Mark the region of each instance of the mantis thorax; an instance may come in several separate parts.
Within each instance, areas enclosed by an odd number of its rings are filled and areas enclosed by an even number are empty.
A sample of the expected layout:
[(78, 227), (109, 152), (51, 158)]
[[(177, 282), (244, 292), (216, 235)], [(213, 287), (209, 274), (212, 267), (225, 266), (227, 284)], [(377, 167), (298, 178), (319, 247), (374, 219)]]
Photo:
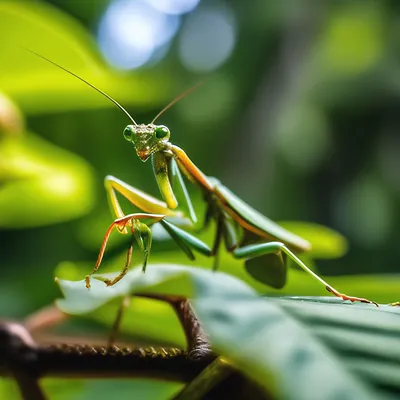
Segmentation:
[(146, 161), (153, 153), (160, 151), (165, 150), (170, 136), (170, 131), (165, 125), (145, 124), (138, 124), (136, 125), (128, 125), (123, 132), (124, 138), (134, 144), (137, 154), (142, 161)]

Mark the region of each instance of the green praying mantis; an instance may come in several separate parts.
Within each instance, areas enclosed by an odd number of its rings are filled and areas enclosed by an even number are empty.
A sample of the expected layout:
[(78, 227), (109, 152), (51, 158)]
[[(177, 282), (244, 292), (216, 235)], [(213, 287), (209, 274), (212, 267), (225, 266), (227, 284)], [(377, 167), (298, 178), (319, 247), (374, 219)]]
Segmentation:
[[(150, 158), (157, 183), (163, 200), (154, 197), (112, 176), (105, 177), (105, 185), (110, 205), (116, 218), (107, 230), (92, 274), (96, 272), (102, 261), (108, 239), (115, 227), (120, 234), (132, 234), (143, 254), (143, 271), (145, 271), (152, 242), (151, 224), (160, 223), (190, 259), (194, 259), (193, 250), (214, 259), (214, 270), (218, 265), (218, 254), (222, 245), (235, 258), (244, 260), (245, 269), (255, 279), (275, 288), (282, 288), (286, 281), (288, 259), (292, 260), (303, 270), (323, 285), (332, 294), (344, 300), (357, 301), (376, 304), (368, 299), (350, 296), (341, 293), (331, 286), (309, 268), (304, 263), (296, 254), (309, 251), (312, 247), (309, 242), (283, 228), (251, 207), (215, 178), (206, 176), (192, 161), (184, 150), (170, 142), (170, 131), (166, 126), (155, 124), (156, 120), (169, 108), (193, 90), (197, 85), (178, 96), (159, 112), (150, 124), (138, 124), (123, 106), (107, 94), (76, 74), (35, 52), (28, 50), (83, 82), (104, 96), (126, 114), (132, 123), (123, 130), (123, 137), (134, 146), (138, 157), (144, 162)], [(183, 228), (196, 226), (198, 219), (185, 184), (184, 177), (201, 191), (206, 205), (206, 211), (203, 227), (214, 221), (216, 228), (214, 240), (211, 247)], [(107, 286), (112, 286), (122, 279), (127, 272), (131, 261), (132, 244), (129, 249), (125, 266), (113, 280), (103, 279)], [(116, 194), (121, 195), (142, 212), (125, 215)], [(86, 276), (86, 286), (90, 289), (90, 276)]]

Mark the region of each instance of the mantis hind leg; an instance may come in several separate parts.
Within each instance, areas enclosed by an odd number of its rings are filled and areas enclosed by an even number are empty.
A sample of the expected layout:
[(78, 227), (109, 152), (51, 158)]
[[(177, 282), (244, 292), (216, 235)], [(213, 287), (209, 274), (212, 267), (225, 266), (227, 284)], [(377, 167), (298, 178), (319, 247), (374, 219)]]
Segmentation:
[(268, 276), (269, 272), (269, 266), (264, 263), (272, 254), (275, 258), (275, 273), (282, 274), (276, 278), (275, 277), (275, 282), (284, 283), (286, 279), (286, 275), (281, 275), (286, 273), (285, 261), (287, 256), (291, 259), (303, 270), (319, 282), (324, 285), (327, 291), (344, 300), (356, 301), (378, 305), (377, 303), (364, 298), (348, 296), (339, 292), (311, 270), (290, 250), (281, 242), (268, 242), (270, 243), (265, 243), (250, 245), (235, 249), (233, 252), (234, 257), (239, 259), (246, 258), (246, 268), (249, 273), (258, 280), (264, 281), (265, 283), (270, 284), (269, 281), (274, 279)]

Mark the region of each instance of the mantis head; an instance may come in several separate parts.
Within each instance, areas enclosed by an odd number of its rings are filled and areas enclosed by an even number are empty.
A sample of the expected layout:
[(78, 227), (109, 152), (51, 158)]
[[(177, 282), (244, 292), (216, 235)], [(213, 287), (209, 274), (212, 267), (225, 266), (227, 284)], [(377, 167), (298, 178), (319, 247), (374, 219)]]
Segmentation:
[(143, 161), (145, 161), (154, 153), (165, 149), (165, 146), (169, 139), (170, 135), (169, 129), (163, 125), (156, 125), (152, 123), (150, 124), (145, 124), (129, 125), (124, 129), (123, 135), (125, 139), (134, 144), (138, 157)]
[(155, 117), (150, 124), (137, 124), (129, 113), (125, 108), (109, 95), (81, 77), (58, 64), (31, 50), (27, 49), (26, 50), (59, 68), (69, 74), (78, 79), (105, 97), (117, 107), (132, 121), (133, 125), (128, 125), (123, 132), (124, 138), (134, 144), (137, 154), (142, 161), (146, 161), (152, 154), (158, 151), (165, 150), (170, 136), (170, 131), (165, 125), (155, 125), (155, 121), (167, 110), (180, 100), (196, 89), (196, 88), (204, 82), (198, 83), (179, 95), (163, 108)]

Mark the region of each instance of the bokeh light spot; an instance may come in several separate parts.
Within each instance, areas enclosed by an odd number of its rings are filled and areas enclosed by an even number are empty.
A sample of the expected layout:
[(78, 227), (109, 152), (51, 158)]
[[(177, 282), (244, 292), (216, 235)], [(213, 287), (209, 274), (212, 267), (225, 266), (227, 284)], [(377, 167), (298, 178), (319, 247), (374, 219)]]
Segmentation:
[(217, 68), (225, 62), (231, 54), (234, 48), (236, 32), (233, 14), (229, 8), (225, 7), (214, 7), (198, 11), (189, 17), (184, 26), (180, 36), (179, 51), (180, 57), (182, 62), (187, 69), (197, 72), (206, 72), (211, 71)]
[(341, 8), (340, 11), (333, 14), (320, 43), (317, 52), (325, 70), (337, 75), (351, 75), (358, 74), (374, 66), (382, 56), (383, 44), (383, 28), (381, 20), (379, 6), (353, 6)]
[(179, 28), (180, 20), (178, 16), (172, 15), (168, 15), (154, 8), (142, 0), (115, 0), (109, 6), (99, 24), (98, 37), (99, 46), (107, 60), (114, 66), (121, 69), (132, 69), (140, 67), (150, 60), (155, 50), (169, 42), (174, 36)]
[(152, 5), (155, 9), (168, 14), (183, 14), (192, 11), (198, 4), (200, 0), (147, 0), (148, 3)]

